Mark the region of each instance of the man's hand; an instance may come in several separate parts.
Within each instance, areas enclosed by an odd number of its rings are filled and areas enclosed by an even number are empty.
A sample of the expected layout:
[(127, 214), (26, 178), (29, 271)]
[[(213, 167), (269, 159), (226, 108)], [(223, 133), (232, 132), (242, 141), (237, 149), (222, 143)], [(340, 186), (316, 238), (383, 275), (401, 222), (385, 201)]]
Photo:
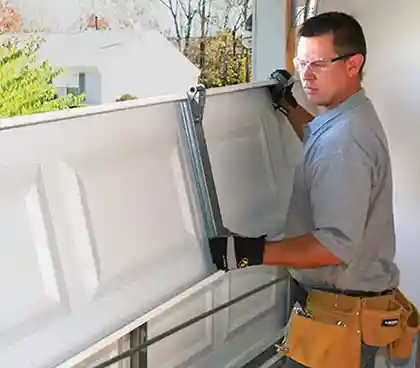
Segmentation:
[(278, 81), (278, 83), (269, 88), (271, 94), (273, 107), (277, 110), (281, 111), (284, 114), (291, 124), (295, 132), (301, 141), (303, 141), (304, 133), (304, 126), (315, 118), (314, 116), (303, 108), (302, 106), (298, 104), (292, 92), (293, 83), (289, 83), (292, 77), (285, 69), (280, 69), (271, 74), (270, 78)]
[(209, 239), (209, 246), (213, 261), (219, 270), (227, 271), (239, 268), (243, 268), (255, 265), (261, 265), (263, 260), (263, 256), (266, 240), (265, 241), (266, 236), (264, 235), (256, 238), (246, 237), (236, 234), (231, 234), (231, 235), (212, 238)]
[(288, 118), (291, 111), (297, 109), (298, 105), (298, 104), (292, 93), (292, 90), (293, 84), (286, 86), (283, 93), (283, 98), (279, 101), (277, 109), (283, 113)]
[(297, 108), (298, 104), (292, 93), (293, 83), (289, 83), (292, 77), (289, 72), (283, 69), (279, 69), (274, 72), (269, 77), (278, 81), (279, 83), (271, 87), (270, 90), (274, 108), (280, 110), (287, 116), (291, 108)]

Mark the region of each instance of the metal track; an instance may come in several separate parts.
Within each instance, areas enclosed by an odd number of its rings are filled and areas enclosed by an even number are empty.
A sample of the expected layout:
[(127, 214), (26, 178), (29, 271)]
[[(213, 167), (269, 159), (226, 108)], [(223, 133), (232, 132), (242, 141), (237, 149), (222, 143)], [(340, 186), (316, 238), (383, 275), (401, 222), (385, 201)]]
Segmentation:
[(170, 329), (165, 332), (150, 339), (146, 342), (130, 349), (120, 354), (93, 367), (94, 368), (105, 368), (115, 363), (132, 356), (138, 352), (141, 351), (165, 338), (174, 334), (214, 314), (239, 302), (280, 282), (285, 280), (288, 276), (283, 277), (271, 281), (237, 297), (223, 304), (182, 323), (175, 327)]

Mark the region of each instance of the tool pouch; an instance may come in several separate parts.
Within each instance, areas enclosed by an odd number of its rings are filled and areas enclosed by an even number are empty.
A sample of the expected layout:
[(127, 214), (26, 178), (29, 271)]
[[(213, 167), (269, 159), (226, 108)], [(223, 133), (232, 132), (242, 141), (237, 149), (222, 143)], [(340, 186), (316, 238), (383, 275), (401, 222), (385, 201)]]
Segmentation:
[(392, 343), (401, 337), (405, 323), (404, 322), (403, 310), (400, 304), (392, 299), (386, 302), (388, 305), (375, 307), (375, 305), (364, 304), (361, 309), (361, 323), (362, 339), (364, 343), (371, 346), (384, 347)]
[(408, 300), (401, 291), (397, 290), (395, 297), (396, 302), (402, 307), (402, 330), (400, 336), (388, 346), (388, 353), (391, 360), (398, 359), (408, 359), (411, 354), (414, 336), (419, 332), (420, 326), (420, 317), (418, 311), (411, 301)]
[(306, 316), (299, 314), (294, 310), (291, 315), (289, 323), (289, 327), (283, 349), (284, 354), (299, 363), (312, 368), (354, 368), (360, 366), (361, 352), (361, 339), (356, 327), (347, 325), (345, 321), (349, 319), (347, 315), (340, 315), (340, 313), (328, 314), (323, 315), (316, 313), (312, 316)]

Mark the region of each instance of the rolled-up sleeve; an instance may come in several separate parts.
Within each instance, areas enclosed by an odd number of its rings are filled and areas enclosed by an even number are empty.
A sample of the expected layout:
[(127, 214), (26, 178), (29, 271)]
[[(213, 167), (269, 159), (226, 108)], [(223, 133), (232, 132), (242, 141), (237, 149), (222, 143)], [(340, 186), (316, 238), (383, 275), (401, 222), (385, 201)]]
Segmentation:
[(315, 161), (310, 167), (310, 186), (310, 198), (315, 228), (312, 235), (333, 254), (347, 264), (351, 262), (355, 250), (362, 240), (365, 229), (370, 200), (372, 175), (372, 165), (361, 150), (354, 147), (344, 152), (336, 152)]

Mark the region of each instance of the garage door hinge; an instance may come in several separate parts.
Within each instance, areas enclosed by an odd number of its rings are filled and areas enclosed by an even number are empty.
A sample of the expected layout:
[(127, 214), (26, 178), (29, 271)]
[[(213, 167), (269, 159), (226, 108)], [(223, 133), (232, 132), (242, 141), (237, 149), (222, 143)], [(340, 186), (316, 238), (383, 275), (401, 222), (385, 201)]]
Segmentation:
[(195, 123), (198, 124), (202, 123), (206, 98), (206, 89), (202, 84), (197, 86), (191, 87), (187, 95), (190, 103), (190, 106), (193, 117)]

